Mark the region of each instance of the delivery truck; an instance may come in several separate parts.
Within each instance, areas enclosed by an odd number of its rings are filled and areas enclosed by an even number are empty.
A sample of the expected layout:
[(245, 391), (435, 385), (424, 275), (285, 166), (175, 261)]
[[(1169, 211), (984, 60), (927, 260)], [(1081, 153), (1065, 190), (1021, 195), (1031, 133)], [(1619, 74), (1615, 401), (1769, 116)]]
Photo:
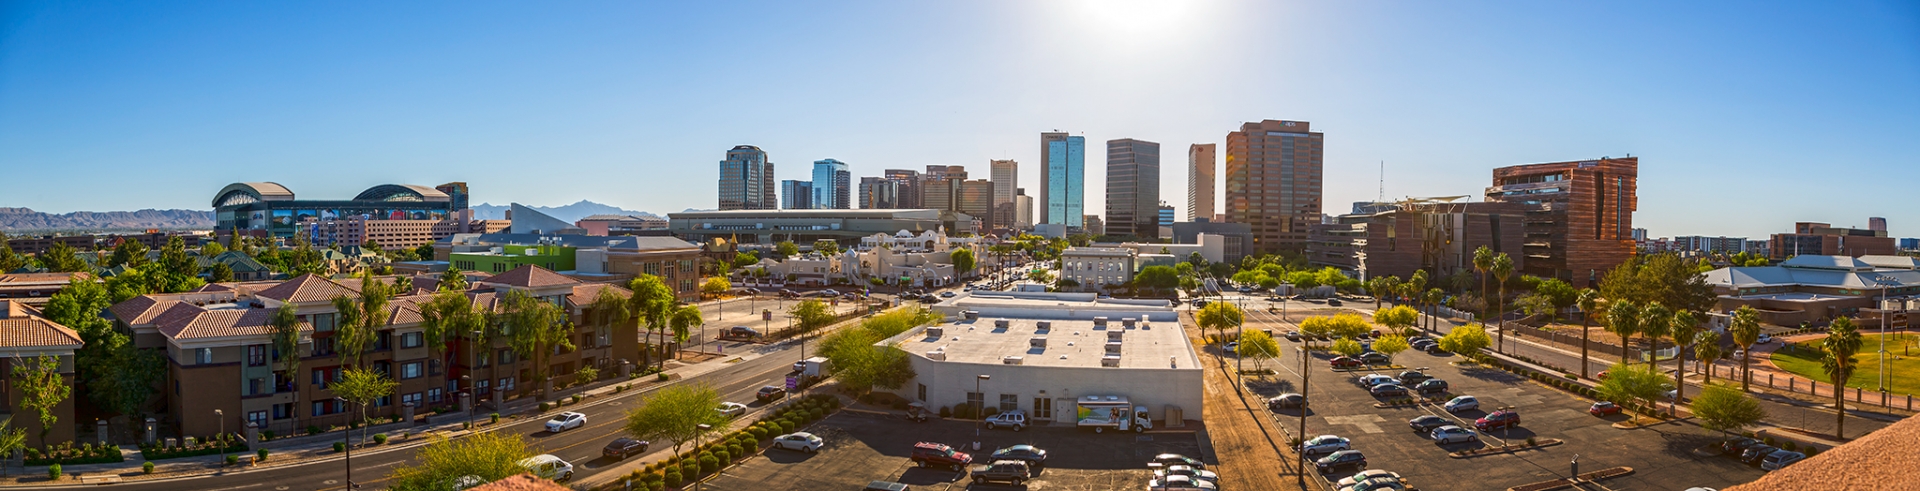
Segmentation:
[(1125, 396), (1082, 396), (1076, 402), (1077, 425), (1082, 428), (1092, 428), (1097, 434), (1110, 427), (1119, 431), (1133, 431), (1138, 433), (1153, 429), (1146, 406), (1133, 406)]

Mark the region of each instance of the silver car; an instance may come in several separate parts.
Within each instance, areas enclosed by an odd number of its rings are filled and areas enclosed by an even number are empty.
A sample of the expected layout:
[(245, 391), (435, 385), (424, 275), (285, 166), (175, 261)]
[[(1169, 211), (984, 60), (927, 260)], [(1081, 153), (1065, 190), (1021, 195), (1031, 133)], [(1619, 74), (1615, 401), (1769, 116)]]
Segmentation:
[(1430, 438), (1439, 443), (1444, 444), (1476, 441), (1477, 437), (1473, 431), (1468, 429), (1453, 425), (1448, 425), (1436, 429), (1430, 434)]

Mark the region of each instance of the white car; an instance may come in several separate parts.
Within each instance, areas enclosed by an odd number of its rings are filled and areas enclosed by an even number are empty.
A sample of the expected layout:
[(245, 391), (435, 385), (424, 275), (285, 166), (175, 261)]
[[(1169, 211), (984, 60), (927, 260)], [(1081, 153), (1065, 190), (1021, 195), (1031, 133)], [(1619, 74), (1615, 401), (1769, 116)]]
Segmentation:
[(984, 421), (987, 429), (995, 429), (1002, 426), (1011, 427), (1015, 432), (1020, 431), (1029, 423), (1024, 410), (1014, 410), (996, 414), (985, 419)]
[(1322, 435), (1309, 440), (1301, 445), (1301, 450), (1303, 454), (1314, 454), (1329, 453), (1342, 450), (1348, 450), (1351, 448), (1349, 439), (1332, 435)]
[(1346, 488), (1364, 482), (1390, 479), (1394, 481), (1398, 481), (1402, 478), (1399, 474), (1381, 469), (1372, 469), (1363, 471), (1342, 479), (1336, 483), (1336, 488)]
[(801, 432), (777, 436), (771, 445), (774, 447), (811, 453), (817, 452), (824, 444), (824, 440), (810, 433)]
[(1457, 426), (1449, 425), (1434, 429), (1429, 436), (1437, 443), (1444, 444), (1475, 441), (1477, 438), (1473, 431)]
[(571, 479), (573, 475), (573, 466), (565, 460), (550, 454), (541, 454), (521, 460), (518, 465), (540, 478), (558, 481)]
[(1767, 344), (1773, 342), (1773, 338), (1770, 334), (1764, 333), (1760, 333), (1757, 339), (1756, 344)]
[(571, 428), (584, 427), (587, 420), (584, 414), (576, 412), (564, 412), (555, 415), (554, 417), (545, 423), (545, 428), (548, 432), (557, 433)]
[(1390, 376), (1379, 374), (1371, 374), (1360, 377), (1359, 381), (1362, 385), (1369, 388), (1380, 385), (1391, 384), (1400, 385), (1401, 381)]
[(1213, 482), (1191, 478), (1187, 476), (1174, 475), (1150, 480), (1148, 486), (1148, 491), (1215, 491), (1219, 488)]
[(721, 414), (730, 417), (737, 417), (743, 415), (747, 411), (748, 406), (739, 403), (731, 402), (723, 402), (718, 410)]
[(1449, 413), (1475, 409), (1479, 408), (1478, 402), (1476, 398), (1472, 396), (1458, 396), (1444, 404), (1443, 409)]
[(1152, 471), (1155, 479), (1163, 479), (1169, 476), (1185, 476), (1193, 480), (1204, 481), (1218, 484), (1218, 475), (1214, 472), (1196, 469), (1190, 466), (1180, 465), (1174, 465)]

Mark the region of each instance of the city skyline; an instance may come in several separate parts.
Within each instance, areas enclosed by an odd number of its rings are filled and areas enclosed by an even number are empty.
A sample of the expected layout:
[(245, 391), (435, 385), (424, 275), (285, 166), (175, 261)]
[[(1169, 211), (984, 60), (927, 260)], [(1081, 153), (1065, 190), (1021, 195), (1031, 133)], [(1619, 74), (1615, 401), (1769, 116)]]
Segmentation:
[[(439, 5), (355, 7), (191, 4), (100, 6), (10, 3), (0, 21), (11, 35), (0, 57), (0, 166), (26, 185), (9, 189), (0, 204), (51, 212), (203, 208), (203, 189), (234, 181), (296, 181), (311, 194), (347, 194), (377, 183), (467, 181), (484, 190), (474, 202), (562, 204), (585, 200), (659, 213), (714, 207), (715, 160), (733, 145), (756, 145), (786, 167), (769, 184), (806, 177), (803, 163), (830, 157), (850, 162), (854, 179), (934, 164), (978, 167), (997, 159), (1021, 161), (1020, 181), (1041, 183), (1032, 133), (1056, 129), (1098, 141), (1129, 136), (1174, 146), (1216, 143), (1241, 122), (1300, 119), (1338, 137), (1325, 162), (1325, 210), (1377, 197), (1481, 195), (1487, 170), (1511, 165), (1627, 156), (1646, 157), (1636, 223), (1655, 236), (1766, 236), (1802, 220), (1865, 228), (1867, 216), (1886, 216), (1892, 236), (1916, 236), (1920, 213), (1881, 193), (1854, 193), (1823, 200), (1711, 199), (1718, 192), (1741, 196), (1798, 194), (1792, 175), (1814, 168), (1841, 175), (1880, 175), (1912, 168), (1920, 120), (1920, 7), (1899, 2), (1730, 8), (1731, 4), (1540, 5), (1501, 3), (1380, 7), (1198, 2), (1173, 5), (1089, 2), (1024, 4), (656, 7), (582, 4), (569, 9), (497, 6), (442, 19)], [(1146, 59), (1162, 74), (1115, 80), (1097, 74), (1102, 63)], [(1160, 189), (1186, 189), (1186, 166), (1167, 166)], [(808, 39), (793, 33), (855, 25), (846, 39)], [(766, 80), (710, 76), (742, 65), (758, 65)], [(1084, 214), (1105, 214), (1099, 184), (1087, 187)], [(747, 34), (702, 34), (697, 25), (734, 24)], [(1563, 34), (1585, 30), (1616, 33), (1605, 42)], [(1200, 81), (1173, 74), (1221, 70), (1226, 76)], [(908, 26), (878, 19), (909, 17), (942, 19)], [(981, 22), (1008, 26), (1004, 33), (972, 32)], [(92, 169), (85, 183), (62, 177), (71, 169)], [(1104, 184), (1104, 166), (1094, 165), (1083, 178)], [(913, 126), (895, 122), (920, 115), (940, 115)], [(1304, 77), (1277, 67), (1313, 65)], [(292, 179), (291, 168), (328, 170)], [(1257, 18), (1279, 27), (1247, 32)], [(1307, 42), (1338, 49), (1290, 50)], [(1785, 130), (1798, 145), (1772, 143)]]

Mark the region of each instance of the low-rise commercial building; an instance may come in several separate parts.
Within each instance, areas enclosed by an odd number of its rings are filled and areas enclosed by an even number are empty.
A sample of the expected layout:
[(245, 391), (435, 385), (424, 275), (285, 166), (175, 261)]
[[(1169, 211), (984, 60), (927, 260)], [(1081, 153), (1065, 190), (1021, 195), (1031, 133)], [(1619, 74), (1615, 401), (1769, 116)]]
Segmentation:
[(588, 282), (624, 283), (640, 274), (660, 276), (682, 301), (698, 300), (703, 258), (701, 246), (670, 236), (603, 236), (500, 233), (496, 234), (458, 234), (435, 244), (435, 260), (448, 262), (454, 267), (468, 271), (501, 272), (525, 265), (536, 265), (575, 279)]
[[(1906, 256), (1863, 256), (1858, 258), (1835, 255), (1801, 255), (1771, 266), (1719, 268), (1702, 274), (1707, 284), (1713, 287), (1718, 299), (1715, 310), (1723, 314), (1743, 306), (1750, 306), (1759, 311), (1763, 322), (1777, 325), (1796, 326), (1803, 322), (1819, 323), (1843, 316), (1855, 316), (1869, 310), (1911, 311), (1920, 309), (1920, 259)], [(1869, 325), (1878, 325), (1879, 315), (1864, 315), (1857, 320)]]
[[(876, 233), (890, 234), (902, 230), (917, 232), (942, 229), (944, 218), (940, 209), (905, 209), (809, 210), (739, 210), (672, 213), (668, 214), (669, 230), (676, 236), (693, 242), (703, 242), (716, 238), (735, 240), (742, 244), (771, 244), (784, 241), (807, 245), (824, 238), (849, 243)], [(967, 217), (966, 222), (971, 225), (971, 217)]]
[(1059, 275), (1065, 290), (1103, 291), (1111, 286), (1126, 284), (1141, 266), (1137, 250), (1123, 247), (1070, 247), (1061, 253)]
[(615, 235), (627, 235), (667, 229), (668, 224), (666, 219), (654, 216), (642, 216), (607, 214), (600, 214), (586, 217), (575, 222), (576, 226), (585, 230), (590, 235), (608, 236)]
[(1771, 259), (1778, 261), (1801, 255), (1838, 255), (1856, 257), (1871, 255), (1892, 255), (1897, 253), (1895, 239), (1888, 236), (1886, 230), (1877, 230), (1834, 227), (1827, 223), (1809, 222), (1796, 222), (1793, 233), (1772, 235), (1769, 242)]
[(1090, 293), (1004, 292), (974, 291), (942, 302), (934, 307), (948, 319), (938, 325), (918, 327), (877, 345), (905, 351), (915, 376), (894, 393), (935, 409), (977, 404), (1002, 411), (1025, 410), (1034, 424), (1074, 425), (1077, 420), (1076, 402), (1087, 396), (1113, 396), (1147, 408), (1156, 425), (1171, 426), (1202, 418), (1202, 367), (1176, 313), (1168, 301), (1099, 299)]
[(1237, 263), (1251, 252), (1252, 236), (1250, 224), (1222, 222), (1205, 217), (1198, 217), (1188, 222), (1176, 222), (1170, 225), (1173, 242), (1181, 244), (1199, 244), (1199, 235), (1204, 234), (1221, 236), (1222, 261)]

